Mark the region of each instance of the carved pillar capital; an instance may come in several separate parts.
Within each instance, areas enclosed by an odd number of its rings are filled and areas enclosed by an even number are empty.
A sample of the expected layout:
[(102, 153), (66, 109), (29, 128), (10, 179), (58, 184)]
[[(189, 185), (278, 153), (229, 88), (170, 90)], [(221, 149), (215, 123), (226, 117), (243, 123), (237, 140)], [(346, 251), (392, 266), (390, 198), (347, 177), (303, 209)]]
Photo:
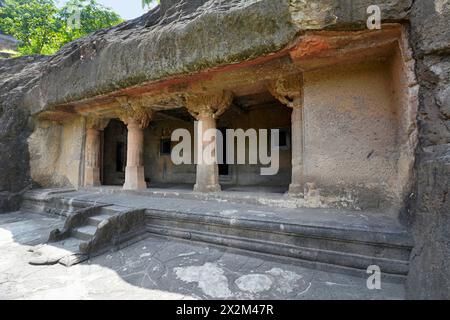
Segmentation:
[(86, 119), (86, 128), (89, 129), (97, 130), (101, 131), (105, 129), (108, 124), (110, 120), (110, 119), (103, 118), (92, 116), (88, 116)]
[(268, 89), (271, 94), (282, 103), (287, 106), (291, 108), (301, 108), (303, 105), (303, 79), (302, 75), (297, 74), (295, 75), (291, 75), (280, 78), (272, 82), (268, 85)]
[(147, 127), (152, 119), (154, 113), (152, 109), (145, 107), (143, 102), (139, 99), (135, 100), (130, 99), (126, 97), (120, 97), (116, 98), (120, 105), (120, 109), (116, 112), (118, 117), (127, 125), (136, 125), (143, 129)]
[(233, 94), (228, 91), (224, 91), (216, 93), (210, 94), (188, 93), (184, 95), (184, 103), (190, 114), (196, 119), (204, 117), (211, 117), (215, 119), (219, 118), (226, 110), (232, 103), (233, 99)]

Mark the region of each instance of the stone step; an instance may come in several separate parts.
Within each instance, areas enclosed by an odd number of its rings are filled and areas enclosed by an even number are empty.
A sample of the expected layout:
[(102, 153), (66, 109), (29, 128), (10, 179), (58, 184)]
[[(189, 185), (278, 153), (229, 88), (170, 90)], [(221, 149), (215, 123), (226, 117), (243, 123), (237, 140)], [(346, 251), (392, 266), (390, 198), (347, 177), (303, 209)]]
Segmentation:
[(95, 234), (97, 229), (95, 226), (87, 225), (88, 226), (78, 227), (80, 228), (75, 228), (72, 232), (73, 237), (74, 237), (81, 240), (88, 241), (92, 239)]
[(97, 227), (102, 221), (106, 220), (112, 216), (113, 215), (107, 214), (101, 214), (97, 215), (89, 217), (88, 222), (89, 225), (92, 226)]
[(92, 216), (88, 219), (88, 223), (89, 225), (97, 227), (102, 221), (106, 220), (111, 217), (117, 215), (121, 212), (125, 211), (129, 208), (122, 207), (120, 206), (110, 205), (112, 206), (107, 206), (99, 208), (98, 212), (99, 213), (93, 216)]
[(66, 216), (78, 210), (91, 206), (93, 204), (72, 198), (64, 198), (65, 195), (75, 190), (71, 189), (38, 189), (36, 190), (32, 190), (24, 194), (21, 206), (21, 210), (39, 213), (42, 212)]
[(295, 258), (310, 262), (326, 264), (365, 271), (371, 265), (379, 265), (383, 273), (404, 276), (408, 273), (409, 265), (409, 258), (413, 243), (407, 233), (397, 230), (361, 230), (352, 226), (337, 228), (326, 227), (299, 221), (290, 223), (262, 220), (249, 220), (238, 215), (229, 218), (216, 216), (209, 214), (186, 214), (179, 212), (165, 212), (146, 210), (147, 230), (151, 233), (238, 248), (258, 252)]
[(129, 210), (130, 209), (125, 207), (114, 205), (110, 205), (112, 206), (106, 206), (101, 208), (100, 210), (100, 214), (107, 215), (111, 215), (109, 216), (115, 215), (121, 212)]

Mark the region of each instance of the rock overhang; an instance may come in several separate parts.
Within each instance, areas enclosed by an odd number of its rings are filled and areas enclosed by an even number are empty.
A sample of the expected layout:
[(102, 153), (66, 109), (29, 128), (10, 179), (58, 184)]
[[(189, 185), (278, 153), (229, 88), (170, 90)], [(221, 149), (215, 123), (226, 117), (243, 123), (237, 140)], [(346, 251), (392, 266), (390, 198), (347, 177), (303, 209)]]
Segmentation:
[(183, 107), (183, 97), (190, 92), (217, 92), (225, 90), (233, 93), (235, 98), (266, 92), (271, 82), (289, 75), (307, 72), (340, 64), (351, 64), (381, 60), (388, 61), (395, 53), (402, 38), (403, 28), (398, 24), (385, 24), (381, 31), (353, 31), (349, 32), (315, 31), (306, 32), (296, 38), (294, 44), (287, 48), (258, 58), (208, 69), (197, 72), (145, 82), (106, 93), (59, 105), (40, 111), (39, 118), (60, 121), (82, 116), (88, 116), (114, 118), (120, 107), (120, 99), (125, 97), (151, 107), (156, 111)]
[[(277, 1), (263, 0), (204, 1), (167, 0), (162, 2), (160, 6), (141, 17), (109, 29), (102, 30), (67, 45), (44, 64), (42, 75), (37, 84), (25, 95), (25, 105), (35, 114), (52, 109), (53, 107), (109, 94), (120, 90), (194, 74), (207, 70), (231, 65), (272, 55), (296, 46), (300, 35), (312, 30), (364, 30), (367, 18), (366, 8), (374, 1), (362, 0), (345, 1), (329, 0), (324, 1), (284, 0)], [(408, 15), (413, 0), (390, 0), (379, 3), (383, 16), (383, 22), (403, 21)]]

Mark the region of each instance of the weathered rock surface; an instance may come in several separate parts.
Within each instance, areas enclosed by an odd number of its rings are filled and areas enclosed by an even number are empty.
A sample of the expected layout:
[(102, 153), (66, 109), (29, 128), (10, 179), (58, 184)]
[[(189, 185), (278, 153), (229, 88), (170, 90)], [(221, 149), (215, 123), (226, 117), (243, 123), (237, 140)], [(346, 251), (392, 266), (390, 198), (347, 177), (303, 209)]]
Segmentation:
[(416, 200), (411, 204), (413, 214), (411, 219), (415, 240), (415, 248), (412, 255), (410, 272), (407, 284), (407, 294), (409, 298), (425, 298), (450, 299), (450, 240), (449, 236), (450, 222), (449, 188), (450, 184), (450, 119), (449, 115), (450, 101), (450, 33), (448, 29), (450, 17), (450, 2), (445, 0), (435, 0), (433, 1), (415, 1), (412, 12), (411, 23), (411, 38), (417, 62), (417, 75), (420, 86), (419, 127), (420, 147), (418, 151), (418, 160), (416, 164), (417, 177)]
[(26, 58), (0, 60), (0, 151), (0, 211), (12, 211), (17, 210), (20, 199), (20, 193), (32, 184), (29, 172), (29, 157), (27, 143), (27, 139), (31, 132), (29, 117), (29, 111), (23, 107), (24, 93), (28, 91), (36, 83), (40, 76), (40, 62), (44, 62), (48, 58), (38, 57), (24, 57)]
[(29, 96), (34, 113), (48, 106), (92, 96), (145, 82), (197, 71), (215, 66), (233, 63), (260, 56), (281, 49), (294, 39), (298, 29), (292, 24), (287, 1), (260, 0), (256, 1), (187, 1), (181, 0), (169, 8), (169, 2), (164, 1), (162, 6), (137, 19), (107, 30), (100, 31), (86, 38), (78, 40), (66, 46), (56, 55), (50, 59), (40, 83)]
[(450, 53), (450, 33), (448, 33), (450, 16), (450, 1), (445, 0), (421, 1), (415, 0), (411, 16), (412, 35), (416, 50), (416, 54), (420, 56), (439, 53), (442, 54), (446, 54)]
[(412, 253), (411, 266), (408, 282), (408, 294), (409, 298), (432, 299), (448, 299), (450, 295), (449, 291), (450, 285), (450, 203), (449, 199), (450, 171), (450, 144), (429, 147), (424, 150), (418, 169), (418, 201), (414, 218), (414, 227), (415, 247)]
[(289, 0), (289, 10), (294, 24), (301, 30), (320, 29), (328, 28), (337, 29), (352, 29), (366, 27), (367, 18), (370, 14), (367, 13), (368, 8), (373, 5), (379, 6), (382, 14), (382, 20), (387, 21), (399, 21), (407, 18), (414, 0), (389, 0), (385, 1), (363, 0)]
[[(209, 68), (244, 61), (277, 51), (290, 45), (301, 30), (332, 28), (336, 29), (365, 27), (368, 15), (365, 10), (374, 1), (364, 0), (343, 1), (329, 0), (324, 1), (286, 0), (259, 0), (207, 1), (167, 0), (162, 2), (161, 6), (141, 17), (107, 30), (103, 30), (67, 45), (60, 52), (50, 59), (39, 85), (29, 94), (29, 101), (34, 113), (50, 106), (114, 91), (126, 87), (169, 77), (195, 72)], [(380, 3), (384, 21), (398, 21), (407, 18), (412, 0), (391, 0)]]

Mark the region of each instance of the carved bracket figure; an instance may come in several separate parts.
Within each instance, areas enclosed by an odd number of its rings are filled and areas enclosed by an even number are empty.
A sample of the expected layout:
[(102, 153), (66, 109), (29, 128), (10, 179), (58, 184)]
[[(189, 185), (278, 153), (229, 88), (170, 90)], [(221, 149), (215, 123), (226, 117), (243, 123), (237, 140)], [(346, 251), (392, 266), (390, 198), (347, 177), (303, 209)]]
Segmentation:
[(149, 108), (144, 106), (142, 99), (131, 99), (127, 97), (119, 97), (116, 98), (120, 105), (120, 109), (116, 111), (118, 117), (127, 125), (132, 122), (137, 124), (141, 129), (147, 128), (149, 124), (152, 119), (154, 114), (153, 110)]
[(108, 124), (110, 120), (110, 119), (92, 116), (88, 116), (86, 119), (86, 128), (88, 129), (92, 129), (101, 131), (105, 129)]
[(291, 108), (301, 108), (303, 103), (303, 79), (301, 75), (297, 74), (295, 75), (291, 75), (284, 77), (280, 78), (275, 81), (270, 83), (267, 87), (270, 93), (278, 100), (285, 105)]
[(184, 95), (184, 103), (190, 114), (197, 120), (202, 117), (210, 116), (214, 119), (218, 119), (231, 105), (233, 100), (233, 94), (228, 91), (223, 91), (218, 93), (206, 94), (190, 93)]

